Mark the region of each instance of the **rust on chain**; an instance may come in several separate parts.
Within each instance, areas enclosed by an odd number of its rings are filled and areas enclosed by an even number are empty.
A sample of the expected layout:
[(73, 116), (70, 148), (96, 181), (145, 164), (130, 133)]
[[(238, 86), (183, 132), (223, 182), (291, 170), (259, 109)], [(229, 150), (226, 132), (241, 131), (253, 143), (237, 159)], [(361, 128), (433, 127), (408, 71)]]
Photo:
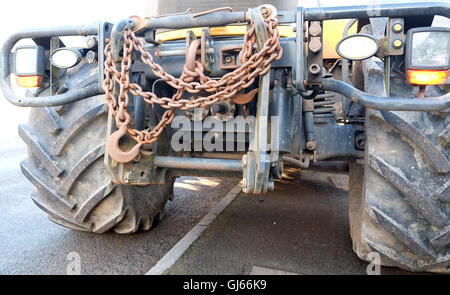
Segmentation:
[[(136, 37), (134, 32), (129, 29), (124, 30), (123, 55), (119, 70), (112, 55), (111, 42), (105, 46), (105, 78), (103, 84), (107, 103), (112, 114), (116, 119), (117, 131), (112, 134), (108, 142), (108, 151), (111, 158), (117, 162), (124, 163), (132, 161), (138, 154), (141, 146), (155, 142), (166, 127), (174, 117), (174, 109), (188, 110), (199, 107), (206, 107), (223, 100), (230, 99), (237, 96), (237, 102), (244, 98), (238, 92), (252, 85), (258, 77), (263, 75), (270, 70), (272, 61), (281, 59), (282, 49), (280, 45), (280, 36), (277, 29), (278, 23), (276, 18), (270, 17), (265, 19), (265, 23), (269, 36), (260, 51), (254, 52), (254, 47), (256, 40), (255, 26), (252, 21), (244, 36), (244, 42), (239, 57), (241, 65), (218, 80), (212, 79), (204, 74), (204, 68), (200, 61), (196, 60), (197, 51), (199, 44), (192, 42), (187, 52), (187, 62), (180, 77), (176, 78), (165, 71), (162, 66), (156, 63), (151, 55), (144, 47), (144, 41)], [(129, 74), (132, 63), (131, 57), (133, 50), (139, 51), (142, 62), (150, 67), (155, 76), (163, 80), (177, 91), (172, 97), (158, 97), (152, 92), (143, 90), (138, 84), (130, 82)], [(166, 109), (160, 121), (153, 129), (137, 130), (129, 126), (129, 115), (127, 111), (129, 100), (129, 93), (143, 98), (147, 104), (157, 104)], [(137, 143), (129, 152), (122, 151), (119, 146), (119, 140), (127, 133)], [(207, 93), (207, 96), (197, 95), (195, 99), (185, 99), (181, 96), (186, 92), (193, 94)], [(245, 99), (249, 99), (251, 92), (244, 94)], [(115, 84), (119, 86), (116, 91)]]
[(197, 40), (192, 40), (192, 41), (187, 51), (186, 56), (186, 67), (191, 71), (195, 71), (197, 51), (200, 45), (200, 40), (196, 39)]

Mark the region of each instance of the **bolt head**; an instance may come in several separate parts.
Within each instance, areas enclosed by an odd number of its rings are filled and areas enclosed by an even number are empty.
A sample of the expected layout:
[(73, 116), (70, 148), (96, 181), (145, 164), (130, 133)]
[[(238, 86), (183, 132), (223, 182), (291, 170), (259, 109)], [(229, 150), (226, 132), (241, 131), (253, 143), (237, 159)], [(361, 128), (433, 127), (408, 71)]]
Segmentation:
[(394, 24), (392, 28), (395, 33), (399, 33), (403, 30), (403, 26), (399, 23), (395, 24)]
[(86, 55), (87, 60), (89, 64), (92, 64), (96, 62), (96, 53), (93, 51), (88, 51)]
[(313, 141), (308, 141), (306, 144), (307, 149), (310, 150), (314, 150), (315, 148), (315, 142)]
[(322, 47), (322, 44), (320, 40), (320, 37), (312, 37), (308, 45), (310, 51), (314, 53), (316, 53), (320, 51)]
[(92, 37), (90, 38), (86, 41), (86, 46), (87, 44), (88, 48), (90, 48), (94, 47), (97, 43), (96, 39)]
[(124, 181), (127, 183), (131, 183), (131, 171), (127, 171), (125, 175), (124, 176)]
[(403, 43), (400, 39), (397, 39), (393, 41), (393, 45), (395, 48), (399, 48), (402, 47)]

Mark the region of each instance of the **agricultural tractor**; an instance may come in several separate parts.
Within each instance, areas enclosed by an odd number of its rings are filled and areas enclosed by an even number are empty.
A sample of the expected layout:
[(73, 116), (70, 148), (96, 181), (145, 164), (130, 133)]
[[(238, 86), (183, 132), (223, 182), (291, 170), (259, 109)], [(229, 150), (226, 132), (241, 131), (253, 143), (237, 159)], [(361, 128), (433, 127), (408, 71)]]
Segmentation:
[[(412, 271), (450, 272), (450, 126), (449, 109), (450, 27), (434, 25), (435, 18), (450, 18), (450, 3), (426, 2), (368, 4), (364, 5), (302, 7), (303, 0), (291, 7), (283, 1), (233, 1), (234, 7), (225, 7), (218, 1), (166, 1), (159, 2), (160, 13), (150, 17), (132, 16), (113, 23), (103, 22), (73, 26), (26, 30), (13, 35), (4, 43), (1, 53), (1, 87), (7, 100), (17, 106), (31, 108), (28, 123), (20, 125), (18, 132), (28, 147), (28, 158), (21, 163), (21, 170), (36, 188), (31, 198), (54, 222), (73, 229), (98, 233), (109, 231), (124, 234), (149, 229), (162, 218), (166, 202), (172, 199), (174, 180), (179, 176), (234, 177), (240, 179), (245, 194), (263, 194), (274, 189), (288, 167), (296, 167), (299, 172), (311, 169), (337, 169), (349, 171), (349, 220), (354, 252), (362, 259), (370, 261), (372, 252), (380, 253), (382, 265), (395, 266)], [(69, 36), (83, 36), (83, 46), (69, 46), (64, 39)], [(14, 46), (22, 39), (32, 39), (32, 45)], [(26, 95), (18, 94), (17, 85), (27, 88)]]

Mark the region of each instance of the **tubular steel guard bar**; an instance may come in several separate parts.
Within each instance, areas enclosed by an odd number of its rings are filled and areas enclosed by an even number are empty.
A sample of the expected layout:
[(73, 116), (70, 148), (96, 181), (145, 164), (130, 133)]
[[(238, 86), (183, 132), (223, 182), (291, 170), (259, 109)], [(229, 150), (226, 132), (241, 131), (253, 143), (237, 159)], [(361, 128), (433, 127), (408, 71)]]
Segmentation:
[[(434, 2), (418, 3), (379, 4), (369, 5), (351, 6), (331, 7), (297, 8), (297, 36), (299, 36), (298, 32), (303, 32), (303, 21), (299, 22), (298, 20), (301, 16), (304, 21), (318, 21), (332, 19), (340, 19), (353, 18), (357, 19), (375, 17), (400, 17), (434, 15), (440, 15), (450, 18), (450, 3)], [(361, 91), (342, 81), (328, 79), (324, 79), (322, 83), (323, 89), (339, 93), (357, 103), (364, 105), (369, 108), (381, 110), (396, 111), (447, 111), (450, 107), (450, 93), (439, 97), (427, 97), (426, 99), (408, 98), (384, 97), (375, 96)], [(298, 46), (296, 71), (297, 89), (304, 90), (303, 82), (304, 78), (303, 70), (304, 66), (303, 62), (304, 50), (303, 46)]]
[(241, 160), (226, 159), (208, 158), (188, 158), (168, 156), (155, 156), (153, 164), (157, 167), (166, 168), (174, 168), (196, 170), (226, 171), (231, 171), (242, 172), (242, 164)]
[[(59, 95), (42, 97), (17, 97), (12, 90), (9, 79), (10, 73), (10, 53), (15, 43), (21, 39), (76, 35), (92, 35), (100, 33), (98, 24), (86, 26), (76, 26), (26, 30), (15, 34), (6, 41), (2, 49), (0, 62), (1, 70), (1, 87), (6, 98), (13, 104), (20, 106), (30, 107), (63, 105), (90, 96), (102, 93), (101, 85), (95, 84)], [(379, 17), (399, 17), (433, 15), (440, 15), (450, 18), (450, 4), (439, 2), (411, 3), (350, 6), (335, 7), (299, 8), (295, 11), (279, 12), (281, 23), (295, 23), (297, 18), (301, 18), (305, 21), (333, 19)], [(423, 100), (382, 97), (373, 96), (360, 91), (343, 82), (327, 80), (323, 85), (331, 90), (340, 93), (370, 107), (386, 110), (408, 110), (425, 111), (440, 110), (448, 108), (448, 95), (437, 98), (427, 98), (427, 103)], [(169, 29), (209, 26), (217, 26), (248, 21), (245, 12), (233, 12), (217, 11), (202, 15), (186, 14), (182, 15), (170, 15), (157, 18), (149, 18), (143, 25), (143, 30), (164, 28)], [(303, 46), (298, 46), (297, 59), (297, 78), (303, 78)], [(298, 79), (297, 87), (301, 88), (303, 79)], [(128, 25), (134, 26), (134, 20), (129, 20)], [(116, 34), (121, 31), (116, 25)], [(301, 29), (303, 29), (302, 20), (300, 20)]]
[(143, 29), (147, 28), (156, 29), (162, 28), (169, 29), (178, 29), (195, 27), (216, 26), (229, 25), (227, 24), (236, 23), (247, 22), (246, 16), (246, 12), (232, 12), (218, 11), (202, 15), (196, 16), (195, 14), (169, 15), (164, 17), (156, 18), (149, 18), (145, 24)]
[(8, 101), (15, 105), (23, 107), (29, 107), (52, 106), (62, 105), (88, 97), (102, 93), (103, 91), (98, 83), (92, 84), (83, 88), (72, 91), (62, 94), (53, 96), (33, 97), (17, 97), (11, 87), (10, 80), (10, 54), (13, 47), (19, 40), (27, 38), (37, 39), (38, 38), (49, 38), (57, 36), (71, 36), (82, 35), (80, 36), (97, 35), (99, 32), (99, 23), (93, 23), (95, 24), (87, 25), (47, 28), (43, 29), (36, 29), (24, 30), (9, 37), (2, 47), (0, 63), (1, 71), (1, 79), (0, 83), (4, 95)]
[(333, 19), (363, 18), (378, 17), (402, 17), (413, 16), (438, 15), (450, 17), (450, 4), (441, 2), (424, 2), (422, 3), (409, 3), (387, 4), (378, 4), (354, 6), (324, 7), (304, 8), (304, 17), (305, 21), (315, 21)]
[(338, 80), (328, 79), (324, 79), (322, 83), (323, 89), (339, 93), (357, 103), (372, 109), (395, 111), (437, 111), (450, 109), (450, 92), (440, 97), (430, 97), (418, 99), (416, 98), (380, 97), (368, 94), (359, 90), (344, 82)]

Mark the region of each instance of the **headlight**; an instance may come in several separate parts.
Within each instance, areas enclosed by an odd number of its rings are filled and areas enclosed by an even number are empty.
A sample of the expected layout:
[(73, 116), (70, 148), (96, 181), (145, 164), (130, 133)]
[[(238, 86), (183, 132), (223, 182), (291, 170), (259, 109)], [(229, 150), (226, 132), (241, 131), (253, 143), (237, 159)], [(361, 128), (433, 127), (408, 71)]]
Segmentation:
[(346, 37), (339, 41), (336, 47), (336, 52), (342, 57), (351, 60), (363, 60), (371, 57), (377, 53), (379, 49), (379, 42), (373, 36), (364, 34), (354, 34)]
[(448, 71), (450, 67), (450, 58), (449, 54), (450, 48), (450, 28), (425, 27), (410, 29), (407, 33), (407, 37), (405, 59), (405, 65), (407, 74), (408, 82), (412, 84), (425, 85), (434, 85), (443, 84), (447, 81), (448, 75)]
[(82, 56), (79, 50), (72, 48), (62, 47), (64, 48), (59, 48), (52, 52), (50, 59), (51, 63), (56, 67), (64, 69), (66, 68), (70, 68), (76, 65), (80, 62)]

